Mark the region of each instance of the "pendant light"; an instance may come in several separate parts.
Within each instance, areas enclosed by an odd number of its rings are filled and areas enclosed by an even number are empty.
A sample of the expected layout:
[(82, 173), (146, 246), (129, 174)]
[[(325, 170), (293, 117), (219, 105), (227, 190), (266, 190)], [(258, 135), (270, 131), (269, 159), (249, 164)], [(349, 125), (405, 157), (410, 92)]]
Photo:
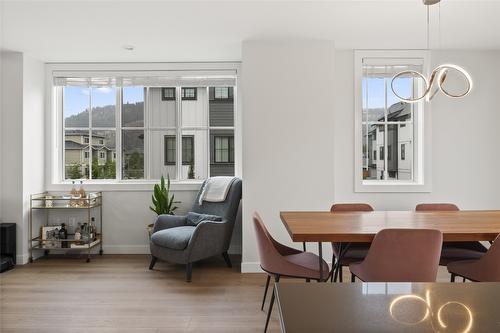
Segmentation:
[[(391, 89), (395, 96), (400, 100), (407, 103), (415, 103), (423, 99), (429, 101), (439, 92), (451, 98), (459, 98), (464, 97), (472, 91), (473, 82), (471, 77), (467, 71), (458, 65), (452, 64), (442, 64), (433, 69), (428, 80), (422, 73), (412, 70), (408, 70), (402, 71), (393, 76), (391, 83)], [(408, 75), (421, 78), (424, 83), (423, 93), (417, 97), (407, 98), (402, 97), (395, 92), (394, 84), (395, 80), (404, 76), (408, 76)], [(456, 94), (454, 94), (446, 90), (443, 86), (449, 72), (455, 71), (465, 79), (466, 87), (464, 91)], [(423, 0), (423, 4), (427, 6), (427, 49), (430, 50), (429, 36), (430, 32), (430, 6), (438, 3), (442, 0)], [(431, 93), (432, 88), (435, 83), (438, 87)], [(439, 19), (439, 25), (440, 23), (440, 17)]]

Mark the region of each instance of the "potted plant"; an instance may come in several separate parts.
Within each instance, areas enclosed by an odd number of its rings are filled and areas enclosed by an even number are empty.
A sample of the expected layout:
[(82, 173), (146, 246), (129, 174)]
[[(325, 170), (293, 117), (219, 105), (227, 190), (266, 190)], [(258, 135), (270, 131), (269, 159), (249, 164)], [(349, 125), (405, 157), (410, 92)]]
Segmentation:
[[(152, 211), (156, 213), (158, 216), (164, 214), (170, 215), (174, 215), (174, 211), (179, 207), (173, 205), (177, 202), (174, 201), (174, 195), (170, 193), (170, 178), (167, 173), (167, 182), (165, 182), (165, 178), (162, 176), (159, 184), (155, 184), (153, 189), (152, 202), (153, 205), (149, 207)], [(148, 225), (148, 233), (150, 237), (154, 226), (154, 223)]]

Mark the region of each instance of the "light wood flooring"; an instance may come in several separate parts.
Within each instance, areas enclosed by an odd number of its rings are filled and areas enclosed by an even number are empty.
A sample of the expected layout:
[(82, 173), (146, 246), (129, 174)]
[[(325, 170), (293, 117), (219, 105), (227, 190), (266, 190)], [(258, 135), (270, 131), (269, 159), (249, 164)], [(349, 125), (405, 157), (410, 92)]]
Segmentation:
[[(187, 284), (184, 279), (184, 267), (159, 261), (152, 271), (148, 270), (149, 257), (145, 255), (106, 255), (94, 257), (90, 264), (79, 258), (42, 258), (31, 264), (20, 266), (11, 271), (0, 274), (0, 333), (19, 332), (158, 332), (262, 332), (266, 315), (260, 308), (266, 278), (264, 274), (241, 274), (239, 265), (235, 264), (232, 270), (226, 267), (222, 257), (198, 264), (193, 267), (193, 282)], [(268, 332), (279, 332), (276, 305)], [(449, 281), (449, 275), (440, 267), (439, 281)], [(346, 268), (343, 281), (351, 281)], [(239, 258), (232, 257), (233, 263)]]

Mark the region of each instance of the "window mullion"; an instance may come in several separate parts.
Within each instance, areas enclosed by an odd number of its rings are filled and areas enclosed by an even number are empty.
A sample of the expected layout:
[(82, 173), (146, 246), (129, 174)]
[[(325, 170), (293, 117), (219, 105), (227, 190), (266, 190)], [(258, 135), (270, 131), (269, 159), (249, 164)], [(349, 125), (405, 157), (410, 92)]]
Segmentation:
[(122, 130), (121, 126), (122, 122), (122, 98), (123, 90), (122, 92), (123, 87), (118, 88), (120, 89), (116, 89), (116, 108), (115, 125), (116, 129), (115, 138), (115, 153), (116, 151), (115, 167), (116, 179), (122, 180), (122, 164), (123, 166), (122, 157)]
[(92, 130), (92, 125), (93, 127), (92, 118), (92, 113), (93, 98), (92, 100), (93, 91), (92, 87), (89, 87), (89, 147), (88, 145), (89, 153), (89, 157), (88, 161), (89, 171), (88, 179), (92, 180)]
[(177, 175), (176, 179), (178, 180), (182, 179), (182, 94), (181, 96), (182, 87), (177, 86), (176, 89), (176, 96), (179, 96), (178, 98), (176, 97), (176, 161)]

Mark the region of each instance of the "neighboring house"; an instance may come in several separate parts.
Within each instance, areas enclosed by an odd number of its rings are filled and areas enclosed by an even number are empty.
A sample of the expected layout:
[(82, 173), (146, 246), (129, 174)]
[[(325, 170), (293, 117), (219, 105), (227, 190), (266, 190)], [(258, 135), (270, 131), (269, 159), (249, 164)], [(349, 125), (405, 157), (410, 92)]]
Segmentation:
[[(232, 87), (200, 87), (196, 88), (182, 88), (181, 102), (182, 106), (182, 162), (180, 179), (205, 179), (210, 171), (210, 176), (234, 175), (234, 113), (234, 96)], [(152, 131), (151, 138), (152, 163), (150, 165), (152, 178), (158, 178), (162, 175), (168, 175), (172, 178), (176, 178), (177, 172), (177, 139), (175, 130), (169, 129), (176, 127), (176, 101), (175, 88), (150, 88), (150, 93), (152, 116), (152, 122), (160, 129)], [(209, 163), (209, 171), (206, 163), (207, 159)]]
[[(388, 174), (388, 179), (410, 180), (412, 177), (413, 144), (412, 146), (413, 127), (409, 124), (388, 125), (387, 144), (385, 144), (385, 129), (384, 125), (372, 125), (368, 132), (368, 147), (367, 156), (368, 162), (367, 179), (383, 179), (383, 173), (386, 169)], [(390, 106), (388, 110), (387, 121), (396, 122), (403, 122), (411, 119), (411, 105), (403, 102), (399, 102)], [(384, 167), (386, 155), (387, 153), (387, 168)], [(379, 121), (384, 121), (384, 118), (380, 118)]]
[[(65, 134), (65, 162), (66, 170), (70, 167), (76, 165), (80, 165), (80, 172), (85, 175), (88, 174), (90, 137), (88, 131), (67, 131)], [(116, 157), (116, 153), (114, 147), (109, 147), (109, 140), (104, 136), (96, 134), (92, 134), (92, 160), (97, 162), (98, 165), (103, 166), (108, 162), (115, 161)]]

